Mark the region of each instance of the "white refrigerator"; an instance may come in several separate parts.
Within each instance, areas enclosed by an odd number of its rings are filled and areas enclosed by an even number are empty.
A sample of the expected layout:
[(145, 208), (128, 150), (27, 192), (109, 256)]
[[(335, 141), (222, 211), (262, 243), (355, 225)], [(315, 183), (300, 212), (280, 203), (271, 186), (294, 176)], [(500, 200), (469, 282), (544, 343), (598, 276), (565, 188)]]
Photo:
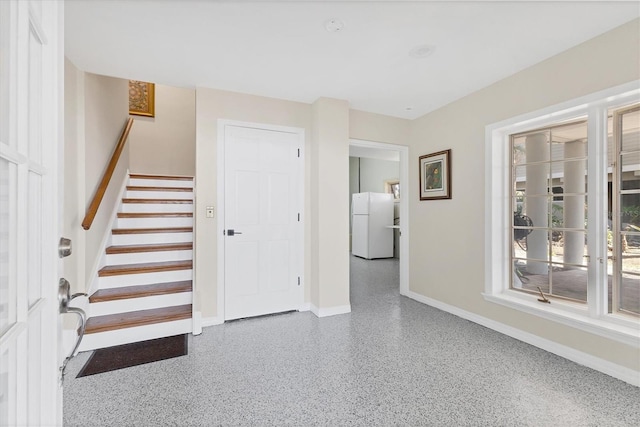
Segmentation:
[(353, 194), (352, 199), (352, 251), (353, 255), (367, 259), (382, 258), (388, 258), (393, 257), (393, 229), (389, 227), (394, 225), (394, 206), (393, 195), (388, 193), (377, 193), (367, 192)]

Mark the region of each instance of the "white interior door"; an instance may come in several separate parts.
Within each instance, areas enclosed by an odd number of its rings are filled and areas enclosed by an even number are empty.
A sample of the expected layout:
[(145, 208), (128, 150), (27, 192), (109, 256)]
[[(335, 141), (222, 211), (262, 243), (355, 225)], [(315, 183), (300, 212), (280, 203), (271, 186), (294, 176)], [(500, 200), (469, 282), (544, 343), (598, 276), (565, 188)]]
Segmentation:
[(300, 134), (228, 125), (225, 128), (225, 143), (224, 224), (225, 231), (224, 252), (224, 270), (225, 320), (255, 316), (300, 308), (302, 294), (300, 290), (300, 260), (302, 249), (298, 235), (301, 231), (299, 186), (303, 181), (300, 155)]
[(0, 4), (0, 425), (53, 425), (61, 423), (61, 389), (58, 382), (59, 322), (57, 299), (58, 263), (56, 253), (56, 242), (58, 237), (57, 182), (59, 151), (59, 115), (58, 93), (60, 89), (62, 56), (59, 20), (61, 4), (51, 1), (2, 0)]

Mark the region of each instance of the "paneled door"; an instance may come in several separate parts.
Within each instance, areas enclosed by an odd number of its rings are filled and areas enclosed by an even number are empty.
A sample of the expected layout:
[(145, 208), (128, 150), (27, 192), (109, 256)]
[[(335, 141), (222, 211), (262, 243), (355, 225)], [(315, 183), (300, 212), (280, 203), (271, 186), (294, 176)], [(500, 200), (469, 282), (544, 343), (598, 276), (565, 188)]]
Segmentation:
[(58, 368), (61, 359), (59, 341), (59, 320), (57, 298), (58, 280), (60, 273), (57, 255), (58, 225), (58, 189), (60, 125), (63, 53), (61, 31), (62, 4), (56, 1), (2, 0), (0, 4), (0, 425), (15, 426), (27, 425), (32, 426), (61, 424), (61, 390)]
[(224, 223), (224, 270), (225, 320), (241, 318), (299, 309), (302, 302), (301, 275), (302, 239), (300, 187), (303, 182), (300, 152), (301, 134), (281, 131), (226, 125), (224, 133), (225, 144)]

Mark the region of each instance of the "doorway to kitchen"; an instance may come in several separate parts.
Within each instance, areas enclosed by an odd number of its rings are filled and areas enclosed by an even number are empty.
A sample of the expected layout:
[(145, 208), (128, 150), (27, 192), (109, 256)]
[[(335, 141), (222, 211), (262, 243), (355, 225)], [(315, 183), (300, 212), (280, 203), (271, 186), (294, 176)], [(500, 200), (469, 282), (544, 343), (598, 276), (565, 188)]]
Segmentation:
[[(391, 229), (393, 236), (393, 251), (383, 256), (398, 259), (399, 267), (399, 293), (406, 296), (409, 289), (408, 281), (409, 263), (409, 244), (408, 240), (409, 232), (408, 187), (408, 147), (400, 145), (361, 140), (351, 139), (349, 148), (350, 180), (349, 185), (350, 201), (348, 214), (350, 218), (350, 248), (353, 249), (353, 194), (377, 194), (384, 199), (380, 194), (390, 194), (386, 198), (393, 200), (393, 216), (382, 227)], [(356, 232), (356, 252), (359, 252), (358, 246), (363, 246), (360, 240), (362, 233)], [(362, 221), (356, 221), (356, 226), (359, 227)], [(358, 258), (368, 258), (359, 253)], [(354, 256), (351, 249), (349, 256)]]

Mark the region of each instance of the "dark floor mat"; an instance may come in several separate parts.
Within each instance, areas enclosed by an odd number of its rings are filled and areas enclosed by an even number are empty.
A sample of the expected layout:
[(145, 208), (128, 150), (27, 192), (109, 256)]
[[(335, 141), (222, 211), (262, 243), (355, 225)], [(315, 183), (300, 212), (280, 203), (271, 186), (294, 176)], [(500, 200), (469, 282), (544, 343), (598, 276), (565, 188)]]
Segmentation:
[(186, 355), (188, 352), (188, 338), (187, 334), (128, 344), (95, 350), (77, 376), (77, 378), (111, 371), (144, 364)]

